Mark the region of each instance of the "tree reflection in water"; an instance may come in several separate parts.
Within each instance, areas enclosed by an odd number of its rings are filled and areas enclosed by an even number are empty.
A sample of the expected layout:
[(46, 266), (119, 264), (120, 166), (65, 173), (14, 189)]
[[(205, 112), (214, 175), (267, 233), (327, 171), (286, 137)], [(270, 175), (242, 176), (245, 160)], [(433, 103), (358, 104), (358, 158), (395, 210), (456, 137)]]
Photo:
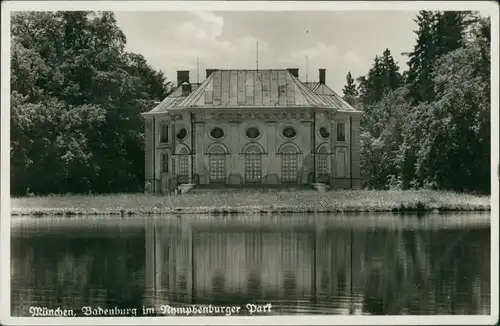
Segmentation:
[[(387, 238), (386, 244), (383, 248), (385, 255), (374, 254), (368, 263), (368, 273), (364, 290), (363, 307), (365, 312), (376, 315), (409, 314), (414, 315), (431, 313), (449, 313), (449, 311), (458, 311), (459, 304), (463, 313), (473, 313), (473, 309), (466, 310), (468, 305), (478, 301), (477, 294), (473, 300), (463, 294), (469, 293), (473, 294), (474, 283), (458, 275), (467, 269), (471, 269), (467, 274), (476, 276), (478, 272), (477, 266), (473, 267), (466, 261), (475, 259), (470, 256), (470, 245), (466, 251), (464, 244), (470, 240), (470, 232), (464, 231), (460, 233), (452, 232), (431, 232), (423, 233), (418, 231), (404, 232), (393, 232), (393, 239)], [(465, 266), (458, 266), (459, 259)], [(449, 307), (443, 310), (443, 304)]]

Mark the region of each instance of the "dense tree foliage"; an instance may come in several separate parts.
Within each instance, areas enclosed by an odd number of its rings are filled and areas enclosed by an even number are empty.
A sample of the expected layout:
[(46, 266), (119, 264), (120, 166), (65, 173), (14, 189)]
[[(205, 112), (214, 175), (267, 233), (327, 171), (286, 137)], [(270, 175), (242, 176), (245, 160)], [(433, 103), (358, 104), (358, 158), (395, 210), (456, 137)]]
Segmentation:
[(11, 28), (12, 36), (11, 51), (11, 187), (13, 194), (38, 193), (138, 191), (142, 188), (144, 169), (144, 123), (138, 113), (151, 108), (154, 101), (163, 99), (168, 93), (170, 86), (162, 73), (152, 69), (141, 55), (125, 52), (125, 35), (118, 27), (113, 14), (109, 12), (26, 12), (13, 15)]
[(417, 43), (409, 56), (409, 70), (400, 74), (398, 65), (394, 61), (387, 49), (382, 56), (376, 56), (373, 66), (366, 75), (359, 78), (359, 97), (364, 113), (361, 123), (362, 171), (366, 178), (365, 185), (371, 188), (414, 188), (425, 187), (463, 191), (476, 191), (489, 192), (490, 186), (490, 20), (469, 12), (435, 12), (421, 11), (417, 18)]

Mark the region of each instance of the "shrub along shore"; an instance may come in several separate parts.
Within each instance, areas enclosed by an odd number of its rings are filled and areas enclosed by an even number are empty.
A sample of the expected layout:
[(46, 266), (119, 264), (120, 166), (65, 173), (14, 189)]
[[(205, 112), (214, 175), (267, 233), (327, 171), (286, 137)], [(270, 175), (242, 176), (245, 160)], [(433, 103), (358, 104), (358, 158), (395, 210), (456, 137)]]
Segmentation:
[(423, 190), (409, 191), (371, 191), (367, 190), (351, 191), (346, 190), (322, 193), (313, 191), (242, 192), (222, 192), (190, 193), (174, 196), (168, 196), (137, 194), (77, 195), (55, 195), (12, 198), (11, 203), (12, 216), (23, 216), (30, 215), (35, 216), (50, 215), (63, 216), (86, 215), (124, 215), (147, 214), (242, 214), (319, 213), (352, 212), (410, 212), (471, 211), (490, 211), (490, 197), (448, 192)]

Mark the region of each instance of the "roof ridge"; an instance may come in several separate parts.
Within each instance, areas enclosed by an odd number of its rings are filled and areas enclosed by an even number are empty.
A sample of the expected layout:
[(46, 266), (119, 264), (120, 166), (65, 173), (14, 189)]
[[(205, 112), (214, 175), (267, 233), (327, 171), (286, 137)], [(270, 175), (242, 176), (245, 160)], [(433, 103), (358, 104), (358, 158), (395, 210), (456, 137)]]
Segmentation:
[(177, 105), (181, 107), (184, 106), (189, 106), (189, 104), (196, 103), (201, 97), (204, 93), (204, 90), (209, 82), (213, 79), (214, 74), (212, 73), (209, 77), (204, 80), (196, 89), (196, 90), (192, 92), (188, 95), (181, 101)]
[(310, 89), (306, 86), (297, 78), (290, 73), (289, 73), (292, 77), (292, 79), (297, 86), (301, 92), (309, 101), (314, 102), (315, 102), (314, 96), (317, 97), (317, 100), (324, 105), (326, 105), (328, 104), (324, 102), (323, 99), (316, 94)]

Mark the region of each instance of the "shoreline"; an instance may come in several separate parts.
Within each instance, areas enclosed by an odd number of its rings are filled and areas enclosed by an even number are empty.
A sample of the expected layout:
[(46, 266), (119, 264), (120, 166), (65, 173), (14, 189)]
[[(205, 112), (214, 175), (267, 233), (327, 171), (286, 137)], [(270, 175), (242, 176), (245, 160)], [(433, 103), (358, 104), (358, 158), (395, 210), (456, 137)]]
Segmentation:
[(347, 190), (322, 193), (311, 191), (289, 191), (261, 192), (253, 191), (231, 192), (193, 193), (173, 196), (134, 194), (82, 195), (55, 195), (32, 197), (11, 198), (11, 216), (50, 216), (113, 215), (121, 216), (150, 215), (207, 214), (213, 215), (270, 214), (278, 215), (283, 214), (353, 213), (386, 212), (400, 213), (453, 212), (486, 212), (491, 210), (490, 197), (456, 193), (425, 190), (397, 191)]

